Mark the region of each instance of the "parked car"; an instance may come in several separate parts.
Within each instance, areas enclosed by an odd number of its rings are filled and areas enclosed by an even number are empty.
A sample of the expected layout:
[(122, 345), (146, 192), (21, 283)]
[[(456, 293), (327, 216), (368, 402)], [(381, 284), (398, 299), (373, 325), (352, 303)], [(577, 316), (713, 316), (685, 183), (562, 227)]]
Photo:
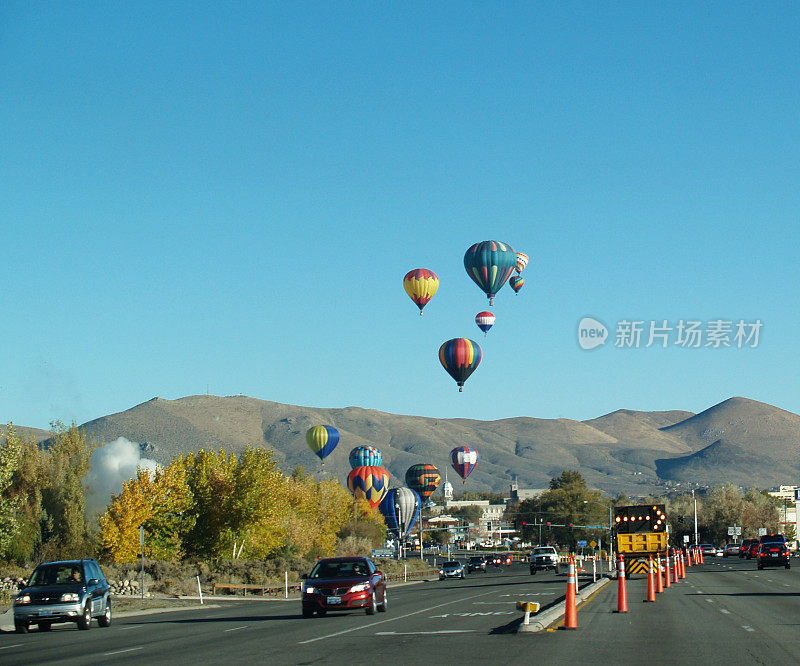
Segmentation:
[(92, 620), (97, 617), (99, 627), (109, 627), (112, 619), (111, 601), (108, 583), (99, 565), (93, 558), (43, 563), (37, 566), (26, 585), (15, 597), (13, 606), (14, 624), (17, 633), (27, 633), (32, 624), (36, 624), (40, 631), (49, 631), (53, 623), (74, 622), (82, 631), (91, 628)]
[(477, 571), (485, 573), (487, 569), (486, 566), (486, 561), (484, 557), (478, 556), (474, 556), (469, 558), (467, 565), (467, 569), (468, 573), (473, 573), (471, 572)]
[(302, 597), (302, 617), (311, 617), (315, 612), (319, 615), (324, 615), (329, 611), (365, 610), (366, 614), (372, 615), (378, 612), (386, 612), (388, 603), (385, 577), (370, 559), (365, 557), (340, 557), (319, 559), (309, 574), (303, 574)]
[(749, 560), (750, 558), (749, 552), (753, 544), (759, 544), (759, 539), (748, 538), (742, 541), (740, 546), (739, 557), (742, 558), (747, 557)]
[(457, 560), (451, 560), (443, 563), (439, 571), (439, 580), (456, 577), (461, 579), (465, 578), (465, 569), (463, 564)]
[(787, 569), (790, 569), (790, 552), (787, 546), (784, 542), (775, 541), (773, 542), (764, 542), (759, 545), (757, 559), (757, 568), (760, 570), (767, 566), (783, 566)]
[(544, 570), (551, 569), (558, 574), (560, 558), (554, 547), (550, 546), (542, 546), (534, 549), (531, 554), (529, 561), (530, 571), (530, 575), (535, 575), (538, 570)]
[(724, 548), (723, 556), (727, 558), (729, 556), (739, 556), (740, 546), (738, 543), (727, 543)]

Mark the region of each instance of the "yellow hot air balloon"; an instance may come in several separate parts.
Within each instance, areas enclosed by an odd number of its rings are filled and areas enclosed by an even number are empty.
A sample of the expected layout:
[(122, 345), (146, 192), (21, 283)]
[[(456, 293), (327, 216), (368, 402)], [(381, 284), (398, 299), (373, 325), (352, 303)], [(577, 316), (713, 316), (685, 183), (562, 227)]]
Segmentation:
[(422, 310), (435, 294), (438, 289), (439, 283), (438, 278), (434, 272), (428, 269), (413, 269), (406, 274), (404, 278), (403, 285), (407, 294), (418, 307), (422, 316)]
[(520, 252), (516, 252), (516, 256), (517, 258), (516, 262), (515, 269), (517, 273), (521, 273), (527, 265), (529, 261), (529, 258), (527, 254)]

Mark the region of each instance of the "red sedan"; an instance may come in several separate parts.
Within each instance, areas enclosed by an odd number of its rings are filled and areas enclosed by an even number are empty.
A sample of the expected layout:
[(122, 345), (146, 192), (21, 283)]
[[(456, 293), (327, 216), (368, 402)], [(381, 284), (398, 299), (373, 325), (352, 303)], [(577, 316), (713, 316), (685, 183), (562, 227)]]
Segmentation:
[(315, 611), (318, 615), (324, 615), (329, 611), (365, 610), (368, 615), (387, 610), (386, 582), (383, 573), (378, 570), (370, 559), (365, 557), (341, 557), (318, 560), (310, 574), (303, 574), (304, 582), (302, 586), (302, 617), (312, 617)]

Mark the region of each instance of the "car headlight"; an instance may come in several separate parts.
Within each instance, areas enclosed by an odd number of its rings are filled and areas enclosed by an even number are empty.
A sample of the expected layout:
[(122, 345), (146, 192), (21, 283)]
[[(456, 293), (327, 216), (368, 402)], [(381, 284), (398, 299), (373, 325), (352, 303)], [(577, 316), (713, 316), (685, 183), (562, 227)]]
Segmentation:
[(364, 591), (369, 589), (370, 585), (367, 581), (364, 583), (358, 584), (351, 587), (349, 591), (351, 593)]
[(304, 593), (312, 594), (316, 592), (316, 591), (313, 585), (305, 585), (303, 589)]
[(60, 602), (75, 602), (79, 601), (79, 597), (77, 593), (65, 593), (61, 595)]
[(439, 570), (439, 574), (444, 574), (444, 570)]
[(30, 595), (26, 594), (26, 595), (19, 596), (15, 598), (14, 604), (17, 605), (23, 605), (30, 604), (31, 598), (30, 600)]

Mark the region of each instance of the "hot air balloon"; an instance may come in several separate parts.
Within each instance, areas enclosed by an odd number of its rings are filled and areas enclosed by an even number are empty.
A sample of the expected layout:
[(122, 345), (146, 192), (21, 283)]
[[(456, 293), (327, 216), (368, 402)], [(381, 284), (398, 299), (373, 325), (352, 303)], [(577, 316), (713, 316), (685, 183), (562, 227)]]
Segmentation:
[(483, 331), (486, 336), (487, 331), (494, 325), (495, 321), (495, 315), (488, 311), (484, 311), (479, 313), (475, 317), (475, 322), (478, 327)]
[(410, 532), (419, 515), (421, 503), (419, 494), (412, 488), (403, 487), (390, 489), (381, 503), (379, 509), (384, 517), (388, 530), (399, 539), (404, 539)]
[(516, 295), (523, 286), (525, 281), (521, 276), (514, 276), (509, 280), (509, 284), (514, 291)]
[(521, 273), (525, 268), (528, 264), (529, 258), (527, 254), (520, 252), (516, 252), (516, 256), (517, 258), (516, 262), (515, 269), (517, 273)]
[(464, 383), (481, 362), (482, 356), (482, 350), (476, 342), (465, 338), (456, 338), (447, 341), (440, 346), (439, 353), (439, 359), (443, 367), (457, 383), (460, 393), (463, 389)]
[(464, 254), (464, 266), (471, 279), (486, 293), (489, 300), (489, 306), (493, 305), (493, 299), (496, 294), (509, 278), (516, 267), (517, 255), (509, 245), (498, 241), (485, 241), (472, 245)]
[(439, 286), (439, 282), (438, 278), (434, 272), (428, 269), (413, 269), (404, 276), (403, 285), (407, 294), (418, 307), (420, 311), (420, 317), (423, 313), (422, 310), (435, 294)]
[(381, 503), (389, 489), (390, 475), (383, 467), (375, 466), (362, 466), (354, 468), (347, 476), (347, 487), (356, 499), (362, 499), (368, 502), (371, 508), (375, 509)]
[(319, 425), (311, 427), (306, 433), (306, 441), (313, 452), (322, 460), (324, 466), (324, 460), (335, 448), (339, 441), (339, 433), (337, 429), (328, 425)]
[(349, 455), (349, 461), (352, 469), (361, 466), (382, 466), (382, 454), (380, 450), (373, 446), (369, 445), (361, 445), (353, 448)]
[(455, 470), (462, 478), (465, 484), (467, 477), (477, 465), (479, 458), (478, 452), (473, 448), (469, 446), (461, 446), (454, 448), (451, 452), (451, 459), (452, 465)]
[(414, 464), (406, 472), (405, 478), (407, 486), (417, 492), (420, 496), (423, 503), (427, 502), (431, 495), (437, 488), (441, 480), (441, 475), (438, 469), (432, 464)]

